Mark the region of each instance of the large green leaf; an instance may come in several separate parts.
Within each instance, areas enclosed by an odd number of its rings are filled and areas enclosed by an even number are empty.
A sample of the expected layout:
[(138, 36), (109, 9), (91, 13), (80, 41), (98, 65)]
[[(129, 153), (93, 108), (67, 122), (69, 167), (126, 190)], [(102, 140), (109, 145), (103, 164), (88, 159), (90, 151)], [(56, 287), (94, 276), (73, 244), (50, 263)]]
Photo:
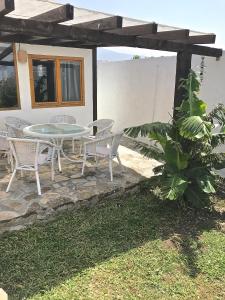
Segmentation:
[(141, 154), (148, 158), (151, 158), (161, 162), (165, 162), (165, 155), (163, 151), (156, 146), (150, 145), (139, 144), (138, 147), (139, 150)]
[(211, 143), (212, 147), (214, 148), (220, 145), (225, 144), (225, 133), (214, 133), (216, 134), (212, 134)]
[(165, 153), (165, 160), (172, 169), (178, 170), (182, 170), (188, 167), (188, 159), (189, 158), (188, 154), (187, 154), (183, 152), (180, 144), (171, 140), (168, 140), (166, 144), (164, 149)]
[(191, 140), (195, 140), (203, 138), (209, 138), (211, 135), (212, 124), (209, 122), (204, 121), (200, 116), (192, 116), (187, 118), (186, 118), (181, 122), (180, 129), (180, 135), (184, 137)]
[[(179, 109), (177, 110), (183, 112), (185, 115), (190, 116), (205, 116), (206, 112), (207, 105), (204, 101), (200, 100), (195, 97), (192, 97), (194, 98), (190, 100), (188, 99), (183, 101)], [(191, 101), (193, 102), (190, 102)]]
[(170, 135), (172, 129), (172, 125), (168, 123), (154, 122), (155, 123), (146, 124), (139, 126), (128, 128), (125, 129), (125, 133), (129, 136), (136, 138), (140, 135), (142, 137), (147, 137), (156, 141), (157, 141), (164, 147), (165, 144), (167, 140), (168, 135)]
[(188, 185), (188, 181), (183, 177), (178, 174), (173, 174), (175, 175), (169, 175), (166, 177), (162, 177), (161, 180), (161, 194), (163, 199), (176, 200), (180, 198), (184, 193)]
[(184, 193), (185, 200), (192, 206), (199, 209), (200, 208), (208, 206), (210, 202), (209, 194), (204, 193), (199, 187), (192, 184), (187, 187)]
[(190, 116), (204, 116), (206, 113), (207, 105), (204, 101), (196, 99), (194, 99), (192, 103), (191, 109), (190, 112)]
[(224, 132), (225, 120), (225, 106), (223, 104), (219, 104), (210, 112), (209, 116), (211, 119), (212, 120), (219, 124), (221, 128), (221, 132)]
[(197, 183), (200, 189), (204, 192), (208, 194), (211, 194), (216, 192), (214, 186), (213, 187), (214, 181), (212, 177), (213, 176), (205, 176), (197, 179)]

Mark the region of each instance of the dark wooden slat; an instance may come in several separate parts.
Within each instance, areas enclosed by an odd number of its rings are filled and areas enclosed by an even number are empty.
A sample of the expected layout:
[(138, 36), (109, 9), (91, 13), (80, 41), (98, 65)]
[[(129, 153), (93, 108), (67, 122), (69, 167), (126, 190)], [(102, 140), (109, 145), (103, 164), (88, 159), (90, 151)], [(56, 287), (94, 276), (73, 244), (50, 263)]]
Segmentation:
[(222, 49), (215, 48), (196, 45), (187, 45), (184, 43), (162, 40), (157, 40), (139, 37), (137, 37), (136, 40), (136, 47), (150, 49), (166, 51), (177, 52), (187, 50), (194, 54), (207, 56), (218, 57), (222, 56)]
[(155, 39), (168, 40), (177, 40), (188, 39), (190, 30), (186, 29), (182, 29), (180, 30), (174, 30), (158, 32), (156, 34), (152, 34), (142, 35), (142, 37)]
[(0, 67), (1, 65), (4, 66), (14, 66), (14, 62), (2, 61), (0, 61)]
[(10, 46), (6, 48), (0, 53), (0, 61), (6, 57), (11, 53), (13, 52), (13, 48), (14, 47)]
[(74, 8), (72, 5), (68, 4), (66, 4), (54, 9), (30, 18), (32, 20), (40, 21), (52, 23), (59, 23), (71, 20), (74, 18)]
[(193, 45), (189, 48), (192, 53), (193, 54), (200, 55), (204, 56), (217, 57), (217, 58), (222, 56), (223, 54), (223, 49), (216, 48), (204, 46), (198, 45)]
[(179, 107), (184, 99), (185, 92), (184, 88), (180, 87), (181, 79), (185, 79), (187, 78), (191, 68), (191, 65), (192, 55), (190, 51), (184, 50), (186, 51), (181, 51), (177, 53), (176, 75), (175, 89), (174, 102), (173, 115), (176, 120), (177, 112), (177, 111), (175, 108)]
[(187, 49), (194, 54), (218, 57), (222, 55), (222, 50), (220, 49), (213, 48), (196, 45), (187, 45), (183, 43), (161, 40), (155, 40), (147, 38), (138, 37), (123, 35), (122, 36), (112, 33), (98, 31), (85, 28), (80, 28), (74, 27), (58, 24), (54, 24), (38, 21), (23, 19), (15, 19), (7, 17), (3, 17), (0, 23), (0, 31), (10, 32), (22, 35), (39, 36), (47, 37), (52, 38), (78, 40), (82, 43), (91, 42), (98, 44), (105, 44), (109, 43), (110, 45), (119, 46), (137, 47), (142, 48), (176, 52), (181, 51)]
[(206, 35), (201, 35), (189, 36), (189, 38), (184, 40), (181, 39), (180, 42), (183, 42), (187, 44), (211, 44), (215, 43), (216, 37), (216, 35), (214, 34), (204, 34)]
[(3, 31), (32, 36), (40, 36), (52, 38), (53, 37), (58, 38), (62, 38), (74, 40), (97, 42), (110, 42), (117, 45), (124, 45), (124, 43), (130, 43), (134, 42), (134, 38), (129, 36), (123, 36), (123, 38), (114, 34), (104, 32), (100, 32), (95, 30), (84, 28), (80, 28), (63, 25), (59, 24), (55, 24), (38, 21), (27, 19), (18, 19), (6, 17), (3, 17), (0, 23), (0, 31)]
[(26, 41), (30, 39), (30, 36), (25, 35), (21, 34), (5, 34), (3, 35), (1, 31), (0, 36), (0, 42), (12, 43), (15, 42), (25, 43)]
[(92, 51), (92, 67), (93, 85), (93, 120), (97, 120), (97, 88), (97, 50), (95, 47)]
[(114, 33), (119, 35), (132, 36), (136, 36), (148, 34), (153, 34), (157, 32), (157, 24), (155, 23), (147, 23), (149, 24), (145, 24), (133, 26), (124, 27), (120, 29), (115, 29), (107, 31), (107, 32)]
[(0, 17), (1, 17), (13, 11), (14, 9), (15, 11), (15, 7), (14, 0), (0, 0)]
[(122, 26), (123, 18), (120, 16), (111, 16), (113, 17), (109, 17), (95, 20), (89, 22), (85, 22), (73, 25), (74, 27), (81, 28), (85, 28), (102, 31), (105, 30), (110, 30), (115, 29), (122, 28)]

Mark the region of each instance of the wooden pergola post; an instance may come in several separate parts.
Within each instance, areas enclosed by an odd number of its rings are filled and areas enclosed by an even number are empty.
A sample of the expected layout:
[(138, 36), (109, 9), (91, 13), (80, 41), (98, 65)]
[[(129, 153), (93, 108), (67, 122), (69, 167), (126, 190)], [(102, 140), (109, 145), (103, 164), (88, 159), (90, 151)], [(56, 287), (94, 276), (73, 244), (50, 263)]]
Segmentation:
[(95, 49), (92, 49), (92, 65), (93, 83), (93, 121), (96, 120), (97, 120), (97, 48), (93, 48)]
[(184, 98), (184, 96), (185, 92), (183, 88), (180, 87), (181, 79), (185, 79), (187, 78), (191, 68), (192, 54), (191, 52), (187, 50), (182, 50), (184, 51), (177, 52), (176, 74), (175, 88), (174, 101), (173, 113), (173, 117), (176, 118), (176, 112), (175, 108), (180, 106)]

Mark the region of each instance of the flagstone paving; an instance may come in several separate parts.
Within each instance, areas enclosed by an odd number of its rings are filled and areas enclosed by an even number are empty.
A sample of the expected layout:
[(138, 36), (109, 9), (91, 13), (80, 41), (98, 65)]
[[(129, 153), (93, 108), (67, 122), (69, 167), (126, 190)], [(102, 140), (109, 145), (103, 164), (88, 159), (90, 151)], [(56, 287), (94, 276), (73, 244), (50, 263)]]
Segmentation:
[(134, 143), (129, 139), (123, 139), (123, 142), (119, 149), (121, 159), (123, 166), (122, 170), (116, 162), (113, 163), (114, 182), (109, 181), (109, 173), (107, 161), (99, 161), (97, 168), (94, 162), (90, 162), (86, 169), (85, 176), (81, 175), (81, 163), (72, 163), (63, 159), (62, 162), (63, 169), (62, 173), (56, 172), (55, 181), (51, 182), (50, 170), (49, 166), (42, 166), (40, 170), (40, 178), (42, 190), (42, 196), (37, 196), (36, 183), (33, 174), (27, 173), (22, 177), (18, 174), (9, 193), (5, 192), (7, 185), (11, 175), (5, 158), (0, 158), (0, 234), (6, 231), (19, 230), (38, 221), (45, 221), (50, 219), (55, 216), (57, 212), (66, 209), (77, 209), (83, 206), (91, 206), (100, 200), (114, 197), (127, 192), (133, 192), (138, 189), (140, 183), (153, 175), (153, 168), (158, 164), (156, 161), (143, 158), (138, 152), (134, 151)]

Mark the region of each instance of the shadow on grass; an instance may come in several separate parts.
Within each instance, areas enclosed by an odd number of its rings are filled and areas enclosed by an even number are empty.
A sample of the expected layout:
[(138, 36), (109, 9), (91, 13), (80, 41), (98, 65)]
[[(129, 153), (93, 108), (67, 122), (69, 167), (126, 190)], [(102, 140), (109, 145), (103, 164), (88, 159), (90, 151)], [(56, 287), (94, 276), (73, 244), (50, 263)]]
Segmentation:
[(3, 235), (0, 240), (0, 287), (4, 288), (13, 299), (22, 299), (48, 290), (81, 272), (115, 256), (144, 244), (148, 241), (159, 239), (170, 242), (177, 247), (184, 258), (190, 276), (196, 276), (199, 272), (196, 262), (196, 251), (201, 245), (199, 238), (202, 232), (216, 227), (218, 219), (224, 219), (224, 215), (214, 212), (204, 212), (196, 213), (192, 211), (181, 212), (176, 210), (174, 206), (164, 203), (160, 203), (150, 195), (134, 196), (100, 203), (93, 208), (63, 213), (55, 220), (46, 224), (37, 225), (23, 231)]

